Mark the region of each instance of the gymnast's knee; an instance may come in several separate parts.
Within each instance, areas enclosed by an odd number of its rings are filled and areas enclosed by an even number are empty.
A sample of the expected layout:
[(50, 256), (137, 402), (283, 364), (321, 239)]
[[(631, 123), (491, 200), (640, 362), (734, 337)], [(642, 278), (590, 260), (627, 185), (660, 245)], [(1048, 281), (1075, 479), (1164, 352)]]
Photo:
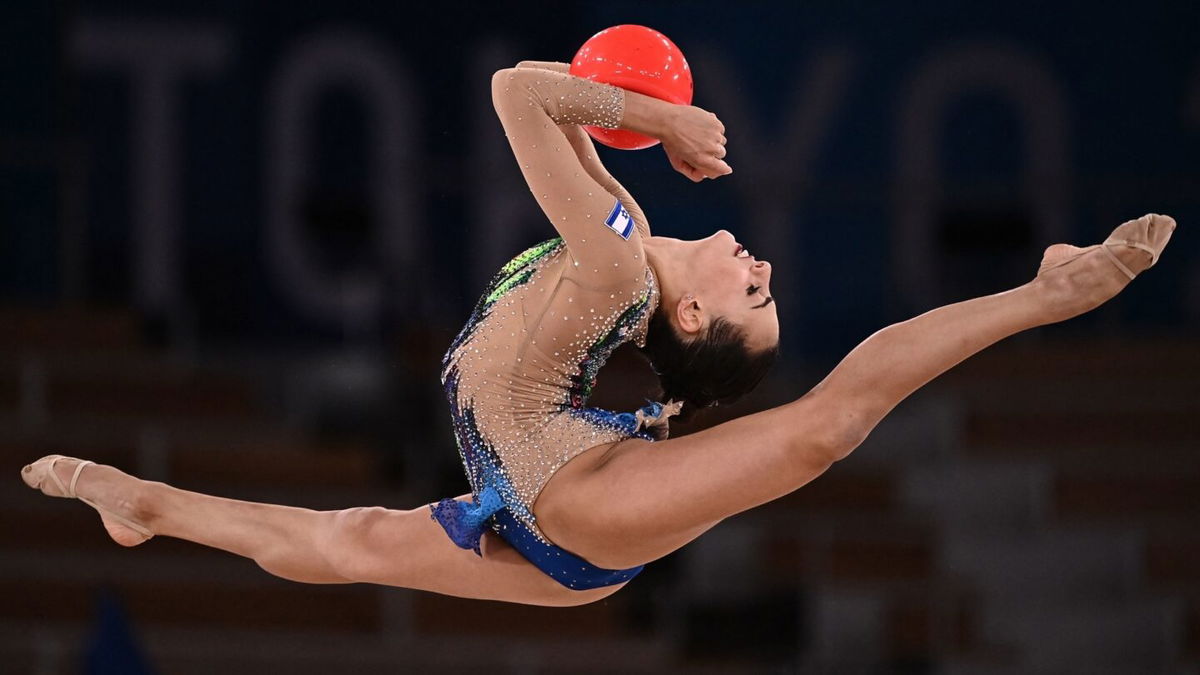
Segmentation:
[(827, 459), (829, 465), (844, 460), (866, 440), (870, 430), (862, 431), (855, 428), (842, 433), (835, 434), (830, 436), (824, 446), (823, 456)]
[(817, 421), (817, 425), (798, 426), (797, 429), (804, 431), (804, 437), (796, 439), (799, 444), (812, 447), (831, 464), (846, 458), (865, 441), (884, 414), (860, 401), (837, 395), (831, 390), (817, 388), (793, 404), (807, 406), (805, 418)]
[(376, 572), (373, 565), (375, 561), (367, 543), (372, 529), (386, 517), (394, 512), (383, 507), (372, 506), (347, 508), (331, 513), (332, 518), (328, 530), (324, 535), (322, 548), (325, 556), (333, 569), (346, 578), (357, 581), (364, 580)]

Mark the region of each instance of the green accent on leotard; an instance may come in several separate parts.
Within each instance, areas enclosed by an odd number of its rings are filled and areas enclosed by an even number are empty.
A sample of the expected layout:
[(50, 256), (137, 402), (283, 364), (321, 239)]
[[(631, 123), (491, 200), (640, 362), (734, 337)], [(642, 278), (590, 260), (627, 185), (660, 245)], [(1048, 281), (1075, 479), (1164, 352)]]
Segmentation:
[(492, 303), (511, 289), (524, 283), (532, 276), (533, 272), (528, 266), (553, 250), (562, 242), (561, 238), (553, 238), (529, 248), (503, 266), (492, 283), (493, 289), (485, 298), (484, 302), (488, 304)]

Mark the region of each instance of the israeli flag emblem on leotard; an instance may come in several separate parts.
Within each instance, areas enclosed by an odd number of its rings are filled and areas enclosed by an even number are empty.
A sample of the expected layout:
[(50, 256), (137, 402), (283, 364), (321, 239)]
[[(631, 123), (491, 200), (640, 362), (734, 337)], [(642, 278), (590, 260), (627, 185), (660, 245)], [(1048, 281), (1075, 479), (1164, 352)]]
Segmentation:
[(633, 230), (634, 224), (630, 216), (620, 201), (618, 200), (605, 220), (605, 224), (624, 239), (628, 240)]

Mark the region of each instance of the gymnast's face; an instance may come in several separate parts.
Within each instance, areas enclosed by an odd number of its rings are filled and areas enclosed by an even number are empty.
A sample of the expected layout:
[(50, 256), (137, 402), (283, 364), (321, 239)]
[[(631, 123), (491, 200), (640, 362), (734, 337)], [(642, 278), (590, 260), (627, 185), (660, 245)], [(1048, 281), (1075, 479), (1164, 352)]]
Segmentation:
[(686, 332), (705, 327), (715, 318), (722, 316), (741, 327), (747, 335), (747, 347), (753, 351), (765, 350), (777, 344), (779, 339), (779, 322), (775, 303), (771, 293), (771, 264), (754, 258), (727, 230), (721, 230), (704, 239), (686, 242), (689, 284), (676, 317), (679, 327)]

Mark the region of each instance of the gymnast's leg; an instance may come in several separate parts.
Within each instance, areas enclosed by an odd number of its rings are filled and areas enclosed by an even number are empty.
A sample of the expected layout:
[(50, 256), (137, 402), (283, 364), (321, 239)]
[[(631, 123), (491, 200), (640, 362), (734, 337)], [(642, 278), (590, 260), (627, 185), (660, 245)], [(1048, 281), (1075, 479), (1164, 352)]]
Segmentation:
[[(582, 591), (569, 590), (535, 567), (492, 532), (484, 534), (482, 558), (453, 544), (437, 522), (431, 519), (428, 504), (408, 511), (369, 507), (322, 511), (228, 499), (182, 490), (160, 482), (143, 481), (108, 465), (88, 465), (81, 473), (76, 493), (125, 518), (144, 525), (155, 534), (188, 540), (255, 560), (263, 569), (277, 576), (298, 582), (328, 584), (365, 582), (430, 591), (453, 596), (549, 606), (579, 605), (596, 600), (618, 591), (623, 584)], [(106, 518), (105, 525), (116, 540), (127, 545), (141, 540), (132, 531)], [(68, 484), (78, 460), (64, 458), (54, 467), (61, 481)], [(470, 494), (457, 499), (469, 502)]]
[[(725, 518), (783, 496), (808, 483), (854, 450), (889, 411), (919, 387), (987, 346), (1026, 329), (1061, 321), (1092, 309), (1118, 293), (1129, 281), (1098, 248), (1015, 289), (941, 307), (878, 331), (850, 352), (823, 381), (798, 401), (737, 419), (691, 435), (654, 443), (638, 440), (624, 441), (580, 467), (564, 466), (570, 479), (548, 484), (535, 507), (541, 529), (553, 542), (602, 567), (623, 568), (646, 563), (674, 551)], [(1148, 267), (1152, 256), (1137, 248), (1122, 248), (1114, 253), (1135, 273)], [(1082, 250), (1061, 244), (1047, 249), (1044, 266), (1077, 254)], [(1157, 215), (1159, 227), (1174, 228), (1174, 220)]]
[[(1012, 290), (942, 307), (875, 333), (850, 353), (822, 383), (796, 401), (729, 421), (693, 434), (652, 443), (635, 439), (619, 442), (592, 470), (558, 483), (555, 475), (534, 505), (540, 527), (550, 540), (602, 568), (626, 568), (654, 560), (681, 547), (727, 517), (784, 496), (816, 478), (860, 444), (876, 421), (899, 401), (880, 394), (905, 395), (981, 348), (1017, 332), (1048, 322), (1040, 290), (1028, 284)], [(574, 470), (570, 463), (560, 472)]]

